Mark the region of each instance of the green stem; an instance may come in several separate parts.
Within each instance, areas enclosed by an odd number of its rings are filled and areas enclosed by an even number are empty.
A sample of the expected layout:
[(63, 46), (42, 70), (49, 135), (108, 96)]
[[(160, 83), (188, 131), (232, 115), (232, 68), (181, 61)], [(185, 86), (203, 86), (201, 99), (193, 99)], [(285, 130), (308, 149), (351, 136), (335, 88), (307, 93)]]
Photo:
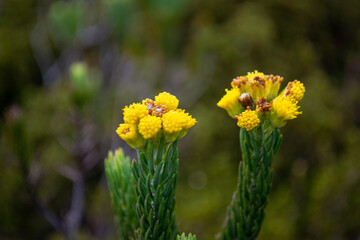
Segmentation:
[(140, 222), (140, 227), (136, 232), (136, 239), (146, 240), (151, 239), (161, 240), (162, 239), (170, 240), (175, 239), (177, 233), (174, 208), (175, 208), (175, 191), (178, 167), (178, 154), (177, 141), (167, 145), (162, 137), (160, 144), (155, 145), (150, 142), (146, 142), (145, 150), (138, 150), (138, 162), (134, 161), (132, 165), (136, 184), (135, 186), (137, 197), (136, 209)]
[(268, 202), (268, 195), (270, 190), (272, 177), (272, 162), (274, 157), (280, 146), (282, 139), (281, 132), (277, 129), (272, 129), (261, 126), (256, 129), (251, 131), (247, 131), (241, 127), (240, 132), (240, 145), (242, 152), (242, 160), (239, 165), (239, 175), (237, 189), (233, 196), (233, 200), (228, 208), (226, 221), (221, 233), (219, 234), (218, 239), (225, 240), (232, 240), (236, 239), (253, 240), (258, 236), (265, 214), (265, 209)]

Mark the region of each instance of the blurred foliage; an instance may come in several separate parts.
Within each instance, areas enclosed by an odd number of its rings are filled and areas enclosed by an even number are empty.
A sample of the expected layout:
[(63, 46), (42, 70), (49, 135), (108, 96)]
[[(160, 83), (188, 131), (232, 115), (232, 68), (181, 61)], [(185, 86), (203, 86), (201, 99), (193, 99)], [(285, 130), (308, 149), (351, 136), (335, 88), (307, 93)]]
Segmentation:
[[(237, 168), (240, 157), (238, 127), (216, 103), (233, 78), (255, 69), (265, 72), (282, 75), (287, 82), (297, 78), (305, 84), (307, 90), (302, 105), (303, 114), (283, 128), (284, 141), (274, 161), (274, 177), (267, 213), (259, 239), (356, 239), (360, 237), (360, 147), (360, 28), (359, 1), (312, 0), (228, 1), (211, 0), (189, 1), (150, 0), (146, 1), (114, 0), (25, 1), (0, 1), (0, 108), (2, 113), (0, 128), (0, 182), (0, 239), (59, 239), (63, 238), (44, 217), (35, 202), (40, 202), (54, 213), (58, 219), (66, 220), (72, 205), (73, 190), (79, 173), (84, 183), (83, 211), (74, 236), (78, 239), (116, 239), (116, 231), (112, 221), (113, 215), (102, 162), (109, 150), (122, 146), (130, 157), (136, 156), (116, 135), (115, 130), (122, 117), (121, 108), (125, 105), (164, 90), (175, 94), (199, 123), (180, 143), (180, 172), (177, 193), (177, 214), (180, 232), (192, 232), (200, 239), (211, 239), (220, 229), (236, 183)], [(99, 84), (89, 84), (84, 98), (84, 89), (77, 88), (69, 71), (71, 64), (81, 60), (90, 72), (89, 77)]]
[(84, 25), (87, 10), (86, 7), (85, 2), (81, 1), (71, 1), (67, 2), (59, 1), (51, 5), (48, 15), (49, 31), (53, 36), (55, 40), (62, 41), (71, 44), (75, 39), (79, 31)]

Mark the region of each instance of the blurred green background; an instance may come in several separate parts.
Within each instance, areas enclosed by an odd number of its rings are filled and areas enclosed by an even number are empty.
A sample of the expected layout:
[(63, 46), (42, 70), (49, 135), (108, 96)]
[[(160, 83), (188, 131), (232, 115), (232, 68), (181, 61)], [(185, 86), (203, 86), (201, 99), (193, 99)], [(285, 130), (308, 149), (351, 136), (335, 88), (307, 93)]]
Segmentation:
[(306, 85), (306, 94), (301, 104), (303, 114), (283, 128), (284, 141), (274, 161), (274, 178), (266, 217), (259, 239), (360, 239), (360, 0), (312, 0), (225, 1), (215, 0), (69, 0), (65, 1), (25, 0), (0, 1), (0, 213), (0, 239), (64, 239), (64, 229), (70, 229), (75, 239), (116, 239), (109, 193), (104, 173), (103, 160), (108, 151), (122, 146), (131, 158), (137, 155), (115, 134), (115, 129), (122, 120), (122, 108), (126, 105), (155, 95), (166, 90), (179, 98), (181, 108), (186, 108), (199, 122), (179, 144), (180, 152), (180, 168), (177, 195), (177, 213), (180, 231), (195, 233), (199, 239), (214, 239), (224, 220), (226, 207), (236, 186), (237, 168), (240, 156), (237, 124), (216, 104), (233, 78), (254, 70), (285, 76), (285, 83), (297, 79)]

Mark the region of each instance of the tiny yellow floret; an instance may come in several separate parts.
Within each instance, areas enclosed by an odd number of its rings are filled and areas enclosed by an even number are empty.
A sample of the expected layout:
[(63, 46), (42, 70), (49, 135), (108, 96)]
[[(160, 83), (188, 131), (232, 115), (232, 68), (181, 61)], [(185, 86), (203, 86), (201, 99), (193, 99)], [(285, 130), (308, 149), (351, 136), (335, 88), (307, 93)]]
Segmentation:
[(238, 120), (237, 125), (242, 128), (247, 129), (245, 130), (249, 131), (255, 128), (260, 124), (260, 120), (256, 114), (256, 112), (249, 109), (247, 109), (237, 117)]
[(162, 126), (161, 123), (161, 118), (154, 116), (147, 116), (141, 119), (139, 124), (138, 127), (140, 133), (144, 138), (145, 139), (149, 139), (155, 137), (160, 130)]
[(132, 124), (122, 123), (124, 124), (120, 124), (116, 131), (116, 132), (123, 140), (127, 142), (130, 141), (134, 141), (137, 137), (137, 135), (136, 126)]
[(123, 110), (124, 122), (130, 124), (137, 124), (141, 118), (142, 118), (148, 115), (148, 110), (146, 105), (138, 103), (134, 103), (129, 106), (130, 107), (126, 106)]
[(245, 76), (249, 79), (251, 79), (256, 76), (263, 77), (264, 77), (264, 73), (260, 72), (259, 73), (256, 69), (254, 72), (248, 72), (247, 76)]
[(217, 106), (226, 110), (231, 117), (233, 117), (241, 112), (241, 108), (242, 108), (241, 104), (239, 102), (239, 98), (241, 94), (240, 89), (237, 87), (235, 87), (230, 90), (226, 89), (225, 88), (226, 93), (217, 104)]
[(194, 126), (197, 122), (197, 120), (190, 115), (187, 115), (187, 119), (185, 125), (184, 124), (184, 129), (189, 129)]
[(169, 110), (173, 110), (177, 109), (179, 102), (179, 100), (174, 96), (166, 92), (162, 92), (164, 93), (161, 93), (155, 97), (155, 103), (159, 105), (165, 105)]

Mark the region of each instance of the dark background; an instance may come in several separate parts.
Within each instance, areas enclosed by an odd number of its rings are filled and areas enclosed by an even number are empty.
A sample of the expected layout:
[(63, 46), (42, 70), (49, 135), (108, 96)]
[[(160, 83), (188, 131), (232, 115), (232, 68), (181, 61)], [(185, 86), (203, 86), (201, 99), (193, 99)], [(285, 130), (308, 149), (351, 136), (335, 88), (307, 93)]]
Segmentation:
[[(103, 164), (108, 151), (122, 146), (128, 155), (135, 158), (135, 153), (115, 134), (115, 129), (122, 120), (122, 107), (167, 90), (179, 98), (180, 106), (197, 118), (198, 123), (180, 142), (180, 168), (177, 195), (177, 213), (180, 231), (195, 233), (199, 239), (212, 239), (223, 223), (226, 208), (236, 184), (237, 168), (240, 156), (237, 124), (216, 104), (233, 78), (253, 70), (282, 75), (286, 82), (297, 79), (305, 83), (306, 93), (301, 103), (303, 114), (288, 123), (282, 130), (284, 141), (274, 161), (274, 178), (266, 217), (259, 239), (360, 239), (360, 0), (270, 0), (266, 1), (204, 0), (92, 0), (86, 1), (2, 0), (0, 7), (0, 239), (63, 239), (61, 232), (65, 225), (71, 225), (76, 239), (117, 239)], [(71, 65), (79, 61), (88, 66), (86, 81), (78, 83), (68, 72)]]

